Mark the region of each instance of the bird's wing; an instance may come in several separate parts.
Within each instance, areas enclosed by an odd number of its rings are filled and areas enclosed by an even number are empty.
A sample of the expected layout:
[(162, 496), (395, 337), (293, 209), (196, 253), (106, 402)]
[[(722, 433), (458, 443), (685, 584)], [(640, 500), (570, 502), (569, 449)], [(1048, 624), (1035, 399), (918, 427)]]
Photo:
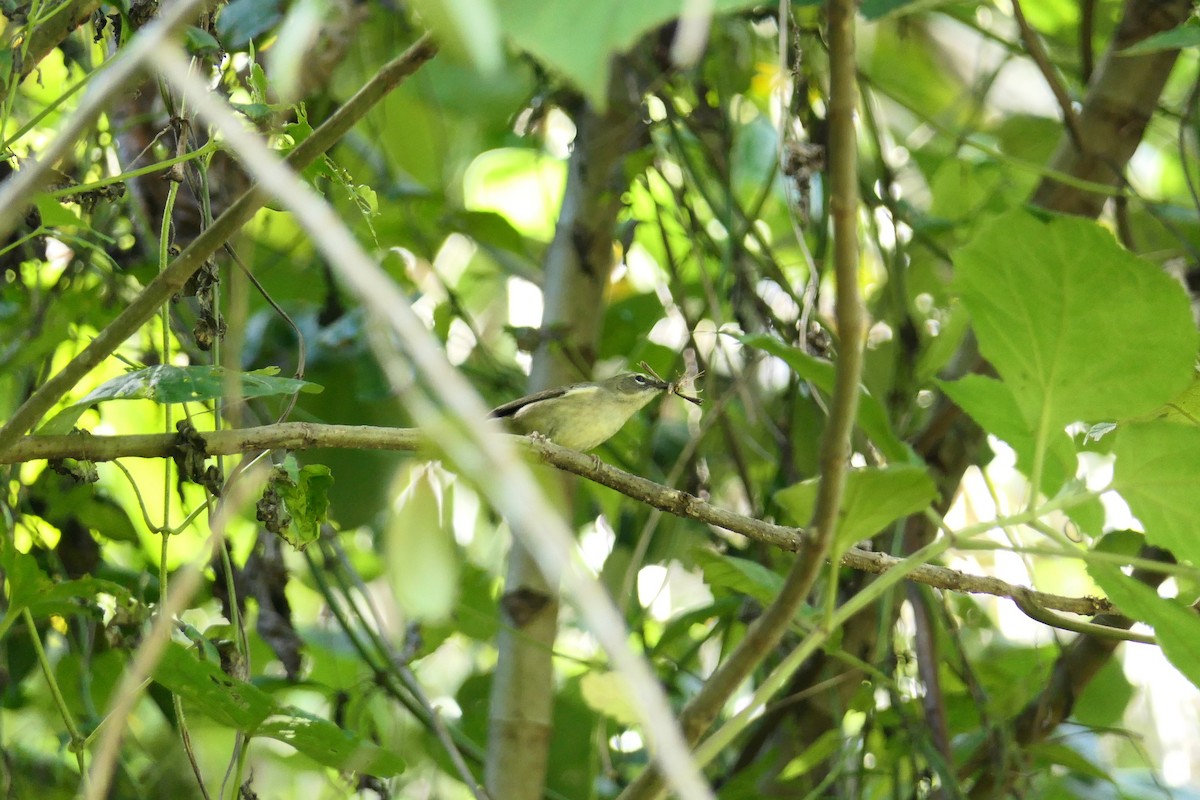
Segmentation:
[(501, 418), (514, 416), (519, 411), (528, 405), (536, 402), (561, 396), (574, 386), (568, 385), (543, 390), (517, 399), (493, 409), (488, 416), (492, 418)]

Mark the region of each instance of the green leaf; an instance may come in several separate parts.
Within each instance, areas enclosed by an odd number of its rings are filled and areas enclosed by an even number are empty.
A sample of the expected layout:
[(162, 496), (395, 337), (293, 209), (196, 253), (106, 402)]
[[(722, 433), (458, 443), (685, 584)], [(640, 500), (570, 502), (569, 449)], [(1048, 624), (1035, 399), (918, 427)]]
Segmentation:
[(582, 698), (589, 708), (617, 722), (630, 727), (640, 724), (640, 718), (634, 701), (628, 690), (628, 684), (620, 673), (591, 671), (582, 675), (579, 680), (579, 687)]
[(1154, 589), (1124, 574), (1117, 568), (1092, 562), (1088, 567), (1088, 572), (1103, 589), (1108, 597), (1125, 614), (1151, 625), (1164, 654), (1175, 667), (1196, 686), (1200, 688), (1200, 617), (1176, 601), (1160, 597)]
[(787, 780), (793, 780), (807, 774), (827, 760), (842, 747), (845, 736), (841, 729), (831, 728), (820, 735), (815, 742), (807, 748), (799, 755), (791, 759), (782, 771), (780, 778)]
[[(1007, 384), (983, 375), (968, 375), (956, 382), (936, 382), (949, 399), (965, 411), (982, 427), (1007, 443), (1017, 454), (1018, 466), (1027, 476), (1031, 474), (1035, 447), (1035, 437), (1027, 426), (1016, 400)], [(1040, 489), (1048, 496), (1053, 496), (1064, 483), (1075, 476), (1077, 460), (1073, 443), (1066, 433), (1060, 430), (1050, 432), (1047, 461)]]
[(29, 488), (30, 498), (45, 506), (37, 515), (59, 529), (73, 520), (113, 541), (138, 542), (136, 528), (123, 507), (96, 486), (81, 484), (72, 478), (58, 474), (53, 470), (46, 468)]
[(52, 228), (85, 227), (84, 221), (73, 211), (65, 206), (57, 199), (44, 195), (36, 196), (35, 204), (43, 225)]
[(232, 107), (244, 115), (252, 122), (256, 124), (266, 123), (274, 112), (270, 105), (262, 103), (230, 103)]
[[(679, 0), (643, 0), (636, 2), (621, 0), (599, 0), (583, 3), (545, 2), (541, 0), (498, 0), (501, 29), (514, 43), (575, 84), (596, 107), (606, 107), (611, 58), (633, 47), (642, 35), (679, 16), (681, 8)], [(718, 14), (751, 8), (759, 4), (750, 0), (714, 0), (710, 12)]]
[(1152, 419), (1157, 419), (1200, 426), (1200, 374), (1195, 374), (1191, 383), (1179, 394), (1150, 414), (1140, 417), (1136, 421), (1148, 421)]
[(1087, 685), (1077, 699), (1071, 716), (1084, 725), (1092, 727), (1115, 727), (1120, 725), (1125, 711), (1135, 695), (1134, 687), (1125, 676), (1123, 667), (1120, 661), (1110, 659)]
[(324, 465), (307, 465), (297, 470), (294, 460), (290, 459), (284, 468), (277, 468), (272, 477), (271, 485), (282, 502), (290, 522), (278, 532), (289, 544), (301, 551), (320, 537), (321, 527), (327, 520), (329, 501), (329, 491), (334, 481), (330, 468)]
[(206, 31), (194, 26), (187, 26), (184, 31), (184, 45), (190, 55), (197, 56), (208, 56), (217, 55), (222, 51), (218, 40)]
[(214, 721), (252, 736), (264, 736), (288, 744), (320, 764), (344, 771), (360, 772), (380, 777), (389, 777), (403, 772), (405, 764), (401, 758), (326, 720), (280, 703), (255, 685), (234, 679), (222, 671), (218, 664), (198, 659), (186, 648), (174, 642), (169, 645), (155, 671), (155, 680)]
[(276, 25), (282, 18), (282, 0), (233, 0), (222, 9), (216, 24), (216, 31), (227, 49), (235, 51), (244, 49), (252, 39), (261, 35)]
[(706, 549), (699, 548), (694, 551), (694, 561), (701, 567), (706, 582), (713, 586), (725, 588), (751, 597), (766, 605), (772, 602), (778, 595), (783, 583), (783, 577), (759, 563), (745, 559), (717, 553)]
[(1119, 52), (1123, 56), (1134, 56), (1175, 49), (1200, 46), (1200, 20), (1192, 16), (1183, 24), (1175, 28), (1155, 34)]
[(1147, 541), (1171, 551), (1179, 558), (1200, 565), (1200, 539), (1196, 535), (1196, 501), (1200, 496), (1200, 428), (1161, 421), (1125, 426), (1118, 431), (1114, 452), (1116, 457), (1112, 487), (1120, 494), (1143, 525)]
[(446, 51), (460, 61), (470, 63), (481, 73), (494, 73), (504, 64), (504, 50), (496, 3), (492, 0), (414, 0), (414, 6)]
[(1103, 769), (1092, 762), (1083, 754), (1064, 743), (1058, 742), (1040, 742), (1029, 747), (1028, 752), (1034, 759), (1039, 768), (1044, 770), (1054, 766), (1062, 766), (1074, 773), (1098, 780), (1112, 781), (1111, 776)]
[(110, 595), (123, 602), (130, 597), (129, 592), (120, 584), (87, 576), (78, 579), (54, 582), (42, 571), (33, 555), (17, 551), (9, 537), (0, 537), (0, 570), (7, 584), (0, 583), (7, 596), (7, 603), (0, 631), (5, 631), (22, 611), (28, 609), (34, 618), (38, 619), (50, 616), (78, 614), (100, 594)]
[[(797, 375), (813, 384), (818, 389), (828, 394), (832, 393), (834, 387), (835, 367), (833, 363), (810, 355), (797, 348), (790, 347), (767, 335), (757, 334), (753, 335), (735, 335), (736, 339), (745, 345), (778, 357), (787, 363)], [(884, 405), (861, 387), (857, 415), (857, 423), (885, 457), (891, 461), (913, 462), (918, 460), (910, 447), (894, 433)]]
[(1096, 421), (1148, 413), (1176, 395), (1191, 379), (1197, 338), (1187, 298), (1179, 284), (1155, 266), (1122, 249), (1107, 231), (1091, 221), (1070, 217), (1044, 221), (1024, 211), (999, 216), (955, 255), (956, 287), (970, 311), (981, 351), (1010, 388), (1030, 432), (1055, 430), (1077, 420)]
[(148, 399), (163, 404), (203, 401), (225, 396), (230, 378), (238, 381), (242, 397), (249, 398), (292, 394), (296, 392), (318, 393), (324, 390), (319, 385), (291, 378), (277, 377), (278, 367), (271, 367), (251, 372), (233, 372), (217, 366), (189, 366), (158, 365), (125, 373), (102, 384), (77, 403), (65, 409), (49, 421), (38, 432), (43, 434), (62, 433), (69, 431), (88, 407), (102, 401), (128, 399)]
[[(937, 497), (937, 488), (925, 469), (911, 465), (893, 465), (883, 468), (856, 469), (848, 471), (834, 547), (835, 558), (859, 541), (869, 538), (896, 520), (924, 510)], [(798, 525), (809, 525), (815, 506), (819, 479), (814, 478), (779, 491), (774, 498), (787, 512), (791, 523)]]
[(186, 366), (159, 365), (131, 372), (102, 384), (79, 403), (86, 405), (111, 399), (150, 399), (162, 404), (211, 400), (225, 396), (228, 382), (231, 378), (239, 382), (241, 397), (248, 398), (292, 394), (298, 391), (313, 393), (321, 392), (322, 388), (312, 383), (291, 378), (276, 377), (280, 369), (274, 367), (248, 372), (235, 373), (218, 366)]
[(398, 603), (407, 614), (419, 621), (441, 622), (449, 618), (457, 602), (460, 589), (460, 557), (450, 521), (450, 510), (454, 506), (447, 489), (428, 466), (418, 469), (394, 505), (395, 512), (388, 524), (386, 535), (386, 551), (388, 562), (388, 576)]

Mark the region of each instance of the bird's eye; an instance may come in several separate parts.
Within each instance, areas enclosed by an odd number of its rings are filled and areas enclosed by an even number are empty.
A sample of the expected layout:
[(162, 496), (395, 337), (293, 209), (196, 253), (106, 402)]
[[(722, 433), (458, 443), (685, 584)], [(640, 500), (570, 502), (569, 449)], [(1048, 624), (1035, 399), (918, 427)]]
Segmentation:
[(640, 385), (644, 385), (647, 383), (647, 379), (642, 375), (639, 374), (634, 376), (634, 382)]

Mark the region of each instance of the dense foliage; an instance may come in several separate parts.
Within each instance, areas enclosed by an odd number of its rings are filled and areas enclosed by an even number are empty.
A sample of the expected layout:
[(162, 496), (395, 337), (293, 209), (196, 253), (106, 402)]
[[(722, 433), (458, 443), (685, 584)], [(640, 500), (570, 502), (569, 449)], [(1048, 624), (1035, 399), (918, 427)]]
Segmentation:
[[(1025, 3), (868, 1), (858, 6), (853, 62), (820, 4), (712, 3), (711, 18), (663, 0), (413, 2), (237, 0), (222, 4), (5, 0), (0, 115), (0, 461), (5, 473), (0, 580), (0, 797), (654, 797), (656, 768), (672, 782), (698, 766), (717, 797), (1190, 797), (1195, 738), (1144, 712), (1156, 696), (1145, 684), (1200, 686), (1199, 407), (1194, 290), (1200, 285), (1200, 201), (1196, 189), (1199, 33), (1183, 0), (1045, 0)], [(704, 398), (699, 409), (667, 393), (586, 459), (534, 442), (550, 515), (508, 452), (474, 438), (483, 410), (528, 391), (641, 366)], [(658, 726), (678, 728), (605, 634), (592, 576), (619, 610), (618, 650), (644, 657), (695, 752), (694, 767), (673, 759)], [(866, 336), (846, 335), (854, 288), (871, 320)], [(574, 533), (575, 555), (555, 563), (557, 519)], [(1161, 671), (1133, 683), (1121, 668), (1127, 653)], [(847, 444), (828, 423), (842, 411), (856, 421)], [(837, 123), (842, 102), (856, 103), (851, 137)], [(286, 156), (304, 186), (269, 171)], [(857, 96), (838, 95), (838, 76), (857, 83)], [(834, 278), (847, 252), (854, 281)]]

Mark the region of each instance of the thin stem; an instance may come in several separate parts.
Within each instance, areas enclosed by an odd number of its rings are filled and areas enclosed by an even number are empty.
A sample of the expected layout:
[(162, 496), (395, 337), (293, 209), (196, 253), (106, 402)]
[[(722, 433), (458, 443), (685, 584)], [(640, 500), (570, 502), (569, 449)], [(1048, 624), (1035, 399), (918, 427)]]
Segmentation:
[(84, 738), (80, 733), (54, 675), (53, 668), (45, 651), (31, 612), (26, 606), (20, 613), (28, 631), (40, 666), (56, 706), (67, 730), (70, 741), (68, 749), (75, 754), (80, 771), (81, 779), (86, 782), (87, 773), (83, 753)]

